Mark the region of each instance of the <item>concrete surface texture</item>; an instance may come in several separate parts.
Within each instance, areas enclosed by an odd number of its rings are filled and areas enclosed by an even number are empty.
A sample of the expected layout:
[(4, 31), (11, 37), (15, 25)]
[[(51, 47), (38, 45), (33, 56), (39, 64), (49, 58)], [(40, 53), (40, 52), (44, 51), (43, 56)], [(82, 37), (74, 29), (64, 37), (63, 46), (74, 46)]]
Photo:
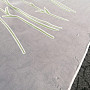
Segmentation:
[(83, 56), (90, 39), (90, 24), (89, 26), (90, 20), (90, 0), (56, 0), (62, 3), (76, 11), (76, 13), (68, 12), (55, 5), (50, 1), (52, 0), (26, 0), (33, 3), (37, 6), (43, 9), (45, 7), (52, 13), (58, 16), (68, 19), (69, 21), (60, 20), (43, 13), (35, 12), (37, 10), (31, 6), (29, 6), (21, 1), (22, 0), (9, 0), (10, 3), (15, 6), (19, 8), (27, 13), (40, 19), (52, 23), (52, 24), (63, 28), (58, 31), (53, 31), (49, 29), (43, 27), (29, 20), (25, 17), (11, 8), (11, 7), (7, 5), (0, 0), (0, 8), (5, 9), (6, 6), (8, 6), (10, 13), (14, 15), (17, 15), (34, 24), (41, 28), (55, 37), (54, 39), (51, 39), (32, 27), (28, 25), (19, 19), (17, 18), (6, 18), (1, 16), (6, 14), (0, 12), (0, 16), (10, 27), (16, 35), (20, 41), (26, 52), (26, 54), (22, 54), (19, 48), (14, 40), (8, 31), (2, 23), (0, 21), (0, 90), (69, 90), (70, 84), (82, 59)]
[(83, 63), (78, 74), (77, 75), (73, 84), (71, 90), (90, 90), (90, 46), (89, 48)]

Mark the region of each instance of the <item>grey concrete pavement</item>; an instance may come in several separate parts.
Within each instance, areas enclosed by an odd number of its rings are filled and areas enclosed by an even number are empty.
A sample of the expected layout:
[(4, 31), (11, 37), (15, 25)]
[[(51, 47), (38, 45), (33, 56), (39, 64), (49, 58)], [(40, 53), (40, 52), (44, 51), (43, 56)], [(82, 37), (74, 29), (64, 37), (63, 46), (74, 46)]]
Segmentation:
[[(48, 29), (42, 27), (36, 24), (35, 24), (54, 36), (55, 36), (55, 39), (51, 39), (38, 31), (35, 29), (29, 26), (23, 22), (16, 18), (3, 18), (6, 22), (12, 29), (22, 44), (26, 52), (27, 53), (23, 55), (17, 45), (8, 31), (0, 21), (0, 90), (61, 90), (68, 90), (70, 84), (75, 73), (77, 69), (77, 67), (80, 63), (85, 52), (85, 51), (90, 39), (90, 24), (89, 26), (90, 20), (90, 0), (57, 0), (68, 6), (76, 11), (76, 13), (66, 12), (67, 11), (61, 9), (50, 2), (50, 0), (26, 0), (32, 2), (39, 7), (43, 9), (45, 7), (44, 6), (48, 9), (54, 14), (60, 16), (61, 16), (70, 20), (69, 22), (60, 20), (57, 19), (42, 13), (36, 13), (34, 8), (24, 4), (24, 3), (19, 0), (9, 0), (13, 5), (21, 9), (29, 14), (34, 16), (38, 18), (49, 22), (55, 25), (63, 27), (63, 29), (59, 31), (52, 31)], [(27, 19), (9, 7), (10, 12), (13, 14), (19, 15), (20, 16), (27, 20)], [(4, 8), (8, 5), (6, 5), (0, 1), (0, 8), (6, 9)], [(4, 13), (0, 12), (0, 16), (4, 15), (2, 14)], [(28, 21), (32, 22), (29, 20), (28, 20)]]

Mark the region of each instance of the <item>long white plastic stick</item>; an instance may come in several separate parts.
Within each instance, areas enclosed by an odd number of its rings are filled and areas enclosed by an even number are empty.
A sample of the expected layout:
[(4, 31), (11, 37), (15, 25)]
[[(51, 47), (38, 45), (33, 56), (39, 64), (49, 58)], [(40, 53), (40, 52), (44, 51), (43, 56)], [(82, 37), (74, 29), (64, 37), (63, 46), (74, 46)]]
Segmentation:
[(5, 21), (0, 17), (0, 20), (2, 23), (7, 29), (11, 35), (12, 36), (19, 47), (22, 53), (25, 54), (26, 54), (26, 53), (22, 45), (15, 34)]
[(64, 9), (66, 11), (75, 13), (77, 12), (67, 6), (56, 0), (51, 0), (51, 2), (62, 9)]

